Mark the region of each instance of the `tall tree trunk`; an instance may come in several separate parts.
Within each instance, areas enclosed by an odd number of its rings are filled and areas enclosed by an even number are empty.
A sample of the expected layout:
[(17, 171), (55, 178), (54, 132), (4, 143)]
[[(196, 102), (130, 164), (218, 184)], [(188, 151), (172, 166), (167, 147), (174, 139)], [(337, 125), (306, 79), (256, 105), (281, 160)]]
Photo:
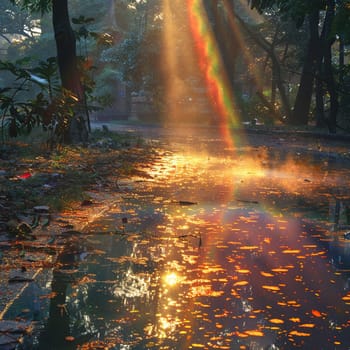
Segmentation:
[[(277, 83), (276, 85), (277, 80), (276, 75), (276, 68), (273, 64), (271, 68), (272, 73), (271, 80), (271, 104), (275, 110), (276, 101)], [(280, 30), (280, 26), (278, 25), (275, 30), (275, 33), (272, 41), (271, 48), (273, 50), (274, 50), (278, 36), (278, 34)]]
[(274, 108), (275, 110), (276, 102), (276, 97), (277, 87), (276, 80), (277, 82), (275, 68), (272, 64), (271, 70), (272, 69), (271, 89), (271, 105), (275, 107)]
[(339, 85), (342, 86), (344, 81), (344, 77), (345, 59), (345, 44), (343, 34), (339, 35)]
[(327, 124), (325, 114), (325, 104), (324, 100), (326, 88), (325, 87), (324, 72), (324, 68), (323, 61), (324, 63), (325, 41), (325, 22), (324, 22), (321, 34), (319, 37), (318, 42), (317, 52), (316, 59), (316, 82), (315, 86), (316, 108), (316, 126), (322, 128), (327, 127)]
[(278, 59), (274, 51), (275, 50), (269, 50), (269, 54), (272, 62), (272, 66), (274, 67), (274, 72), (276, 81), (276, 85), (278, 88), (281, 100), (282, 105), (287, 121), (290, 121), (292, 118), (291, 108), (288, 96), (283, 82), (282, 75), (281, 67)]
[(322, 75), (322, 57), (318, 58), (317, 66), (317, 70), (318, 72), (316, 76), (315, 92), (316, 106), (316, 126), (322, 128), (326, 127), (325, 115), (324, 104), (324, 89)]
[(332, 31), (332, 25), (334, 17), (335, 11), (335, 0), (327, 0), (327, 8), (325, 20), (324, 24), (325, 28), (324, 63), (324, 73), (325, 81), (330, 98), (330, 109), (329, 114), (327, 120), (328, 128), (330, 133), (336, 133), (337, 123), (337, 116), (339, 107), (338, 94), (333, 70), (332, 61), (332, 46), (335, 41), (335, 37)]
[(319, 11), (315, 11), (308, 16), (309, 38), (307, 52), (305, 59), (301, 76), (300, 83), (298, 91), (294, 105), (291, 123), (295, 125), (307, 125), (308, 122), (312, 96), (313, 90), (315, 71), (315, 62), (319, 40), (318, 28), (319, 20)]
[[(70, 23), (68, 8), (68, 0), (52, 0), (52, 16), (57, 52), (57, 57), (60, 75), (63, 88), (71, 92), (79, 101), (77, 111), (77, 115), (70, 121), (70, 125), (65, 141), (72, 142), (84, 141), (87, 137), (87, 126), (82, 113), (84, 102), (84, 92), (79, 73), (76, 51), (76, 39)], [(79, 106), (81, 110), (79, 112)]]

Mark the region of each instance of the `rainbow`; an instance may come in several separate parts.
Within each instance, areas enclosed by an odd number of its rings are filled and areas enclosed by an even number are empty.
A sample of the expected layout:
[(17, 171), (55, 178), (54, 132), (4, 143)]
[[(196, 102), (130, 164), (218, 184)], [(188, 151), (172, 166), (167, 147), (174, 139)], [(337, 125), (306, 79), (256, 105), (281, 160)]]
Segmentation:
[[(228, 144), (233, 146), (231, 134), (231, 128), (235, 128), (239, 127), (239, 119), (236, 114), (236, 108), (233, 101), (233, 95), (227, 77), (216, 40), (212, 31), (207, 15), (203, 6), (202, 0), (187, 0), (187, 7), (191, 31), (194, 41), (199, 59), (199, 66), (205, 78), (207, 90), (212, 105), (219, 118), (219, 125), (221, 133)], [(236, 136), (234, 141), (238, 141)]]

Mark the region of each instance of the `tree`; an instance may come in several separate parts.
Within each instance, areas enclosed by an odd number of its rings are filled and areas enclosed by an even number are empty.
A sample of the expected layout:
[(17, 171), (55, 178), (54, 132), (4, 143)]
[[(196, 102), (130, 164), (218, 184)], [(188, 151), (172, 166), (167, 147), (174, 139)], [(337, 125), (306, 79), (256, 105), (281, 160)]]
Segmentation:
[(291, 123), (297, 125), (307, 125), (309, 120), (309, 115), (312, 98), (316, 69), (315, 64), (316, 60), (319, 55), (319, 38), (318, 34), (319, 16), (319, 12), (316, 10), (309, 14), (308, 17), (309, 35), (306, 53), (300, 79), (299, 89), (297, 93), (291, 118)]
[[(52, 11), (52, 17), (57, 53), (57, 59), (61, 80), (63, 90), (73, 97), (77, 102), (77, 106), (75, 116), (69, 120), (67, 127), (67, 132), (65, 136), (65, 142), (77, 142), (87, 140), (88, 120), (83, 114), (84, 98), (85, 98), (78, 68), (76, 49), (76, 39), (70, 23), (68, 8), (68, 0), (23, 0), (22, 6), (32, 12), (39, 12), (43, 13)], [(17, 0), (10, 0), (15, 4)]]
[(6, 42), (10, 44), (11, 40), (14, 35), (31, 38), (39, 33), (34, 29), (38, 19), (27, 11), (20, 11), (20, 9), (17, 5), (10, 2), (10, 0), (4, 0), (0, 2), (0, 37), (6, 40)]
[[(323, 119), (330, 132), (335, 134), (337, 127), (337, 118), (339, 107), (339, 86), (335, 75), (335, 71), (333, 61), (333, 47), (337, 37), (342, 41), (344, 37), (349, 31), (349, 14), (350, 0), (316, 0), (307, 2), (299, 0), (289, 0), (285, 1), (279, 0), (249, 0), (251, 6), (262, 12), (272, 8), (277, 8), (282, 16), (289, 18), (294, 20), (297, 26), (301, 26), (303, 22), (307, 19), (309, 23), (308, 31), (309, 41), (307, 54), (304, 60), (299, 89), (295, 103), (292, 118), (293, 124), (307, 124), (313, 90), (314, 82), (316, 78), (316, 91), (315, 89), (317, 118), (320, 125)], [(329, 112), (327, 117), (324, 117), (325, 96), (329, 96)], [(321, 34), (319, 34), (319, 28), (321, 25)]]
[[(282, 107), (287, 120), (290, 120), (291, 116), (291, 109), (289, 100), (284, 83), (282, 72), (281, 63), (279, 58), (275, 50), (274, 42), (271, 43), (258, 33), (251, 28), (239, 15), (235, 13), (235, 16), (239, 23), (241, 27), (255, 43), (257, 46), (265, 52), (271, 62), (274, 82), (279, 90)], [(274, 105), (266, 100), (262, 92), (258, 91), (258, 95), (264, 104), (270, 111), (271, 113), (276, 114), (276, 112), (274, 109)]]
[(70, 23), (67, 0), (52, 0), (52, 14), (54, 31), (57, 50), (57, 59), (63, 88), (74, 95), (79, 103), (77, 104), (78, 108), (69, 128), (68, 141), (85, 141), (87, 137), (87, 130), (88, 126), (82, 113), (85, 97), (78, 66), (76, 51), (76, 38)]

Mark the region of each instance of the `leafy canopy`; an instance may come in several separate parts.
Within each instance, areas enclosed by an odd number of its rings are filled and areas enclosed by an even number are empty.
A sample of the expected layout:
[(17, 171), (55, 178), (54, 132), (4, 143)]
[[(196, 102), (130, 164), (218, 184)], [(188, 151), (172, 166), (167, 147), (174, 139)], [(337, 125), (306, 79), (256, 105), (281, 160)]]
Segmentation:
[(13, 3), (23, 8), (25, 8), (32, 12), (37, 12), (46, 13), (50, 11), (51, 10), (52, 0), (9, 0)]

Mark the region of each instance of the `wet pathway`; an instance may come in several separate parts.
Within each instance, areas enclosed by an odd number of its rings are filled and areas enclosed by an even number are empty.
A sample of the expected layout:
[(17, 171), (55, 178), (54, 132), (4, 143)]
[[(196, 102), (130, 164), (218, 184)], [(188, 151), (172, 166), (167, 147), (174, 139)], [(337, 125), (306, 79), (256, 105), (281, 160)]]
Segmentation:
[(87, 228), (88, 234), (75, 240), (60, 257), (60, 268), (54, 270), (50, 305), (41, 311), (43, 320), (40, 330), (36, 332), (35, 349), (241, 349), (350, 349), (350, 240), (347, 236), (350, 221), (349, 170), (327, 158), (262, 146), (242, 147), (238, 150), (226, 149), (219, 139), (198, 138), (194, 146), (192, 138), (172, 145), (172, 149), (163, 153), (151, 169), (149, 178), (119, 182), (121, 197), (106, 215), (97, 220)]

